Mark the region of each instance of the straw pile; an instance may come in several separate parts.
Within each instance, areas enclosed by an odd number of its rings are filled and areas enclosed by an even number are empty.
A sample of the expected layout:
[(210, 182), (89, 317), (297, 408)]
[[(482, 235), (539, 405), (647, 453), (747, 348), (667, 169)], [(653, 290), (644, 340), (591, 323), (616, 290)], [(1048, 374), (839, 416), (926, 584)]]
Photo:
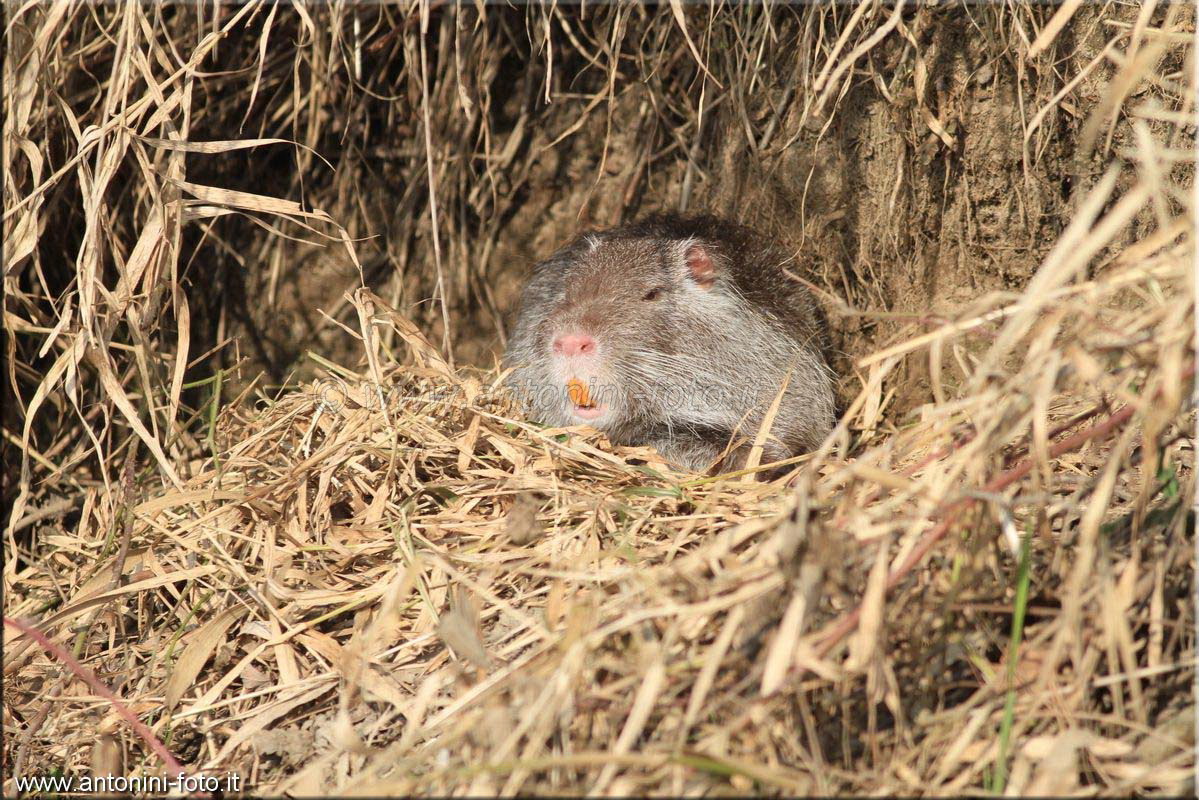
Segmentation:
[[(889, 8), (868, 3), (791, 9), (311, 7), (233, 6), (214, 19), (202, 7), (32, 5), (8, 9), (5, 76), (5, 324), (9, 337), (5, 419), (4, 791), (18, 775), (238, 773), (252, 794), (429, 794), (1176, 793), (1192, 790), (1194, 761), (1194, 14), (1188, 6)], [(644, 206), (700, 202), (761, 224), (797, 249), (841, 339), (845, 415), (827, 443), (779, 480), (677, 474), (647, 449), (614, 448), (590, 429), (544, 429), (514, 417), (489, 359), (519, 257), (586, 218), (610, 223)], [(812, 167), (827, 147), (862, 143), (905, 153), (878, 194), (879, 156), (823, 186)], [(988, 86), (1020, 112), (971, 124), (961, 87)], [(970, 31), (996, 58), (963, 74), (951, 47)], [(536, 184), (547, 168), (569, 178), (558, 199)], [(885, 136), (863, 114), (894, 106)], [(986, 145), (1008, 119), (1019, 140)], [(808, 189), (842, 208), (807, 210)], [(981, 172), (996, 147), (1012, 156)]]

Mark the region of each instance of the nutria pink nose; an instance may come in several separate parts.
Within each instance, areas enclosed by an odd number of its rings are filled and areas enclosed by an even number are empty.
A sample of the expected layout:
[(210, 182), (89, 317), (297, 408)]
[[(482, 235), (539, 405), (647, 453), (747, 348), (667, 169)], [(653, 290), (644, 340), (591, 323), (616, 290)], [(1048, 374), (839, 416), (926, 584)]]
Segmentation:
[(559, 335), (553, 342), (553, 348), (555, 353), (566, 356), (588, 355), (594, 352), (596, 348), (596, 342), (592, 337), (586, 334), (572, 334)]

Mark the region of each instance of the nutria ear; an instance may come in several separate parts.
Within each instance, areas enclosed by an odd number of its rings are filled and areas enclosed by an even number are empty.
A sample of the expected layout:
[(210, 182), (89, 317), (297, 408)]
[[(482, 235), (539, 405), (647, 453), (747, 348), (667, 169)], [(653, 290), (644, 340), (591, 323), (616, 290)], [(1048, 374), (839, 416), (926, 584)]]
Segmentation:
[(716, 268), (709, 252), (702, 244), (694, 243), (688, 246), (685, 253), (685, 261), (689, 275), (701, 289), (710, 289), (714, 285), (716, 276)]

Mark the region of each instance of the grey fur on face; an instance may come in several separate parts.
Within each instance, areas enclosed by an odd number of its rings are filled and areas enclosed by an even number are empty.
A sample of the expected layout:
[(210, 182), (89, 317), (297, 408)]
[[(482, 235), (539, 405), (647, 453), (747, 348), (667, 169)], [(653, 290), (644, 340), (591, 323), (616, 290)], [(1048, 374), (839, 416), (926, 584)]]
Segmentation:
[[(527, 417), (554, 426), (586, 423), (605, 431), (616, 444), (653, 445), (667, 460), (696, 471), (711, 467), (734, 438), (752, 441), (777, 394), (787, 385), (762, 458), (765, 463), (816, 448), (834, 425), (833, 376), (826, 362), (827, 338), (821, 313), (807, 290), (783, 272), (789, 259), (772, 243), (742, 226), (710, 217), (662, 215), (612, 230), (582, 235), (536, 265), (523, 291), (516, 324), (503, 361), (512, 370), (508, 382)], [(736, 467), (749, 449), (742, 445), (723, 465)]]

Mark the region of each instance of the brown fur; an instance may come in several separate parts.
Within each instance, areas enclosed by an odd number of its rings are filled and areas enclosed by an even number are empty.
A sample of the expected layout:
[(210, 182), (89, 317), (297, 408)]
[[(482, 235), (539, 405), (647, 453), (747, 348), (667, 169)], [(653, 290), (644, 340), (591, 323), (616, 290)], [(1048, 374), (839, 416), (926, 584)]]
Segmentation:
[(734, 436), (742, 442), (725, 466), (742, 462), (767, 410), (786, 380), (787, 386), (764, 453), (764, 461), (781, 459), (818, 446), (833, 425), (832, 377), (826, 360), (827, 340), (821, 311), (805, 288), (783, 272), (789, 259), (778, 247), (746, 227), (708, 216), (656, 215), (626, 226), (580, 236), (535, 267), (524, 290), (517, 322), (504, 359), (527, 414), (542, 423), (564, 425), (582, 422), (565, 398), (565, 383), (578, 380), (576, 364), (554, 356), (552, 342), (564, 333), (584, 333), (598, 342), (599, 354), (585, 365), (586, 376), (605, 403), (604, 417), (593, 422), (619, 444), (653, 444), (667, 459), (697, 471), (712, 466)]

